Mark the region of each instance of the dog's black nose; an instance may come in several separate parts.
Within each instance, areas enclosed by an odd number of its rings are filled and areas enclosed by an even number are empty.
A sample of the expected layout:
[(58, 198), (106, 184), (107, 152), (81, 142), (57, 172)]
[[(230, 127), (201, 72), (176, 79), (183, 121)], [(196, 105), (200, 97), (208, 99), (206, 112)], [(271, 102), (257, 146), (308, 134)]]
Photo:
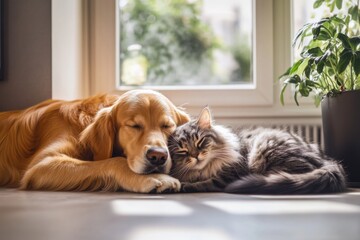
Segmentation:
[(155, 166), (159, 166), (163, 165), (166, 161), (168, 157), (168, 154), (166, 149), (159, 147), (151, 147), (146, 153), (146, 157), (149, 162), (153, 165)]

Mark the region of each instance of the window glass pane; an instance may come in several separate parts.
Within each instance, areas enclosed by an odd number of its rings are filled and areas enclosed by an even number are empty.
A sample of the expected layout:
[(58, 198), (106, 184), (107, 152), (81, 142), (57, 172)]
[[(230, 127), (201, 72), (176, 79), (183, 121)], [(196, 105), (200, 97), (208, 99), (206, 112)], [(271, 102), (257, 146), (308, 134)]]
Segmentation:
[(119, 0), (120, 54), (120, 85), (159, 85), (163, 86), (176, 85), (223, 85), (252, 83), (252, 0), (127, 0)]

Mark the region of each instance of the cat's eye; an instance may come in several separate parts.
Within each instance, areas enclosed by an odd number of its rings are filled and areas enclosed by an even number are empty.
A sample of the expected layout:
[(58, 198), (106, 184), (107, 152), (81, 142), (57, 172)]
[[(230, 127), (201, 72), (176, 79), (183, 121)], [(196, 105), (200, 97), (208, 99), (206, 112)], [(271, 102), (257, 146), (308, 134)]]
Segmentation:
[(189, 152), (185, 150), (180, 150), (182, 151), (177, 151), (176, 154), (180, 156), (188, 156), (189, 154)]
[(175, 125), (169, 124), (164, 124), (160, 127), (163, 129), (169, 129), (173, 127)]
[(198, 141), (198, 142), (196, 147), (200, 150), (206, 147), (207, 143), (207, 141), (205, 137), (204, 137), (202, 138)]

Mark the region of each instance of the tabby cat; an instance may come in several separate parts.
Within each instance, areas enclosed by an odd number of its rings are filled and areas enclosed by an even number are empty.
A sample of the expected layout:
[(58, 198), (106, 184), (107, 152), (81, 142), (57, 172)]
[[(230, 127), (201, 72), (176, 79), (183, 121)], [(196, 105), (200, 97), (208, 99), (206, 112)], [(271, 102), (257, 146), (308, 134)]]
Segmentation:
[(300, 137), (286, 131), (263, 128), (245, 129), (236, 134), (228, 128), (213, 123), (209, 108), (204, 108), (199, 117), (177, 128), (170, 138), (168, 144), (173, 164), (171, 175), (179, 179), (182, 183), (182, 192), (215, 192), (222, 191), (234, 193), (281, 194), (299, 194), (343, 192), (346, 188), (346, 178), (343, 168), (338, 162), (323, 154), (315, 144), (308, 144)]

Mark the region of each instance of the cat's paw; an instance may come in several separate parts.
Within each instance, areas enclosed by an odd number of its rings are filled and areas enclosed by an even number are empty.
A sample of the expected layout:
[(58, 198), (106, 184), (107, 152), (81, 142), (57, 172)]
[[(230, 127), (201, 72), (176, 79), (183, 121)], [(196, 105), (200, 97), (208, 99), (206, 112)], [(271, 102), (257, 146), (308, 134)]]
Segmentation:
[(190, 193), (197, 192), (197, 189), (194, 183), (184, 182), (182, 182), (181, 185), (180, 192), (185, 193)]

